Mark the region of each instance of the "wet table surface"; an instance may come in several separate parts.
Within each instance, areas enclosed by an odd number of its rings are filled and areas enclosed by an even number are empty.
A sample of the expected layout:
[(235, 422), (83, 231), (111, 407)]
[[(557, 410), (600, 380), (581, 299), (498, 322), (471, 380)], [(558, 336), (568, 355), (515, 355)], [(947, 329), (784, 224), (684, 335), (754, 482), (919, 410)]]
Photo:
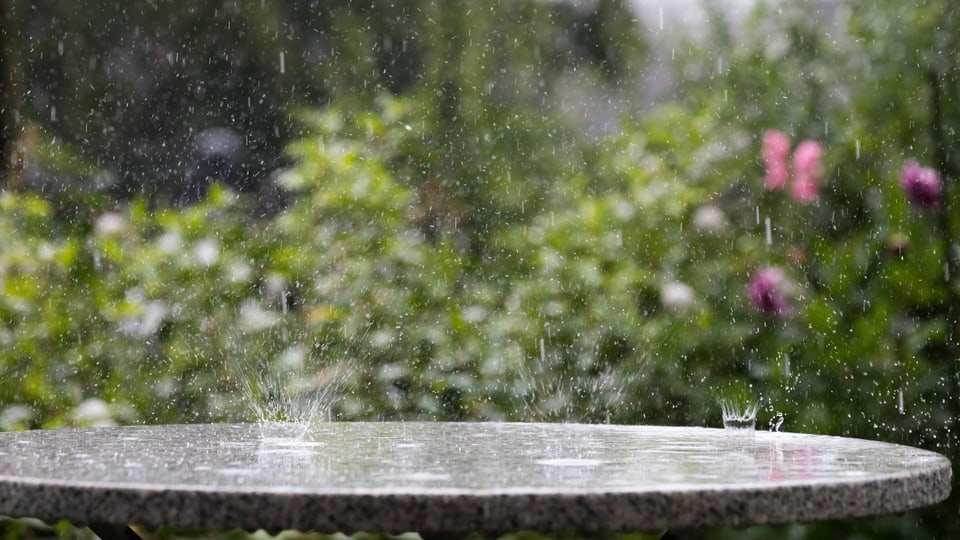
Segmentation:
[(562, 424), (477, 423), (322, 423), (310, 426), (274, 424), (217, 424), (120, 427), (0, 433), (0, 515), (101, 524), (241, 529), (444, 533), (537, 531), (624, 531), (805, 521), (892, 513), (936, 503), (949, 495), (951, 470), (949, 460), (938, 454), (904, 446), (846, 438), (757, 431), (749, 434), (704, 428)]

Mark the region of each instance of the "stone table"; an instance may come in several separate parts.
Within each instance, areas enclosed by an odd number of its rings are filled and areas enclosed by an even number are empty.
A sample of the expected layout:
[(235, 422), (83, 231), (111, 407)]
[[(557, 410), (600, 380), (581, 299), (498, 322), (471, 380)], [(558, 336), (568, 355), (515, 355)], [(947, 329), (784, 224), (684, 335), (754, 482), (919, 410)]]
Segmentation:
[(935, 503), (949, 496), (951, 464), (940, 454), (899, 445), (845, 438), (786, 433), (698, 428), (565, 424), (486, 423), (397, 423), (367, 423), (166, 425), (0, 433), (0, 515), (86, 523), (105, 536), (125, 524), (195, 528), (390, 532), (418, 531), (425, 534), (494, 533), (525, 530), (587, 532), (602, 530), (625, 531), (806, 521), (892, 513)]

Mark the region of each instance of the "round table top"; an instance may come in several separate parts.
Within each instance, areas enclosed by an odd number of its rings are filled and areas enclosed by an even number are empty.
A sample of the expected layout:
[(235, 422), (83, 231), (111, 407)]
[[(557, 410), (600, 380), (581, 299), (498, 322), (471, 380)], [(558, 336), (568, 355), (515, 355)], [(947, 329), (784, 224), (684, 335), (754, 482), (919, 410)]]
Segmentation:
[(940, 454), (899, 445), (847, 438), (771, 432), (674, 427), (563, 424), (482, 423), (333, 423), (304, 426), (280, 424), (207, 424), (94, 428), (0, 433), (0, 515), (92, 523), (280, 531), (285, 530), (454, 533), (466, 532), (641, 530), (804, 521), (882, 514), (933, 504), (950, 494), (951, 463)]

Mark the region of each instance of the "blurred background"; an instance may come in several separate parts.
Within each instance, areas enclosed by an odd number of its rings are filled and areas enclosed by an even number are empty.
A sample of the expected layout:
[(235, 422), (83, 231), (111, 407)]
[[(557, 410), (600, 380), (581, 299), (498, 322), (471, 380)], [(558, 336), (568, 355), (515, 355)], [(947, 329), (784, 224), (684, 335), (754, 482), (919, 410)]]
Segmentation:
[[(956, 181), (960, 174), (960, 15), (951, 0), (806, 1), (479, 0), (465, 4), (440, 0), (265, 0), (104, 2), (0, 1), (0, 375), (0, 430), (122, 424), (281, 420), (418, 420), (598, 422), (720, 426), (720, 398), (759, 402), (758, 427), (868, 438), (923, 447), (957, 458), (960, 405), (960, 314)], [(960, 534), (958, 495), (931, 509), (874, 519), (697, 532), (704, 538), (953, 538)], [(6, 519), (0, 526), (8, 538), (89, 535), (68, 525)], [(165, 536), (198, 536), (196, 531), (160, 531)]]

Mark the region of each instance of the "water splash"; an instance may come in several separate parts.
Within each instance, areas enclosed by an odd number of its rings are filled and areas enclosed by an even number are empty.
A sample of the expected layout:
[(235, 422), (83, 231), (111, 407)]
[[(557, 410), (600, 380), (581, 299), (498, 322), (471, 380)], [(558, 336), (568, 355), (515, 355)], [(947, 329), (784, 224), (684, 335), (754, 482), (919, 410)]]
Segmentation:
[(302, 367), (283, 371), (247, 373), (243, 379), (242, 389), (250, 410), (261, 425), (264, 436), (270, 436), (302, 438), (311, 424), (333, 420), (332, 410), (339, 397), (349, 371), (348, 362), (319, 367), (316, 371), (307, 373)]
[(756, 417), (759, 407), (758, 403), (750, 401), (745, 402), (723, 399), (720, 403), (724, 428), (728, 430), (741, 430), (752, 431), (755, 429)]
[(290, 441), (301, 441), (305, 439), (310, 427), (310, 423), (304, 422), (293, 422), (275, 421), (259, 420), (258, 425), (262, 442), (267, 443), (277, 443), (281, 444)]
[(241, 416), (258, 423), (264, 439), (302, 440), (314, 424), (333, 420), (335, 406), (344, 395), (344, 388), (355, 369), (355, 361), (351, 355), (342, 356), (328, 351), (326, 347), (312, 342), (307, 336), (289, 332), (282, 327), (255, 332), (233, 334), (226, 345), (227, 353), (227, 367), (237, 388), (237, 404), (242, 406)]
[(777, 411), (774, 416), (774, 417), (770, 419), (770, 431), (774, 432), (778, 432), (780, 431), (785, 420), (785, 414), (781, 412)]
[[(546, 338), (538, 341), (539, 362), (525, 361), (519, 351), (520, 358), (516, 365), (517, 385), (515, 389), (515, 396), (521, 404), (510, 419), (528, 422), (544, 422), (609, 423), (631, 404), (630, 389), (637, 384), (637, 374), (626, 374), (608, 366), (596, 373), (576, 370), (564, 371), (562, 367), (565, 355), (591, 359), (589, 365), (599, 365), (600, 343), (587, 343), (591, 338), (578, 343), (575, 349), (556, 350)], [(646, 354), (641, 354), (638, 360), (645, 363)]]
[(250, 398), (249, 406), (258, 421), (289, 423), (308, 423), (318, 420), (330, 420), (330, 404), (324, 395), (325, 390), (318, 395), (297, 389), (294, 374), (288, 374), (289, 380), (284, 380), (284, 377), (271, 377), (262, 375), (249, 377), (246, 381), (245, 395)]

